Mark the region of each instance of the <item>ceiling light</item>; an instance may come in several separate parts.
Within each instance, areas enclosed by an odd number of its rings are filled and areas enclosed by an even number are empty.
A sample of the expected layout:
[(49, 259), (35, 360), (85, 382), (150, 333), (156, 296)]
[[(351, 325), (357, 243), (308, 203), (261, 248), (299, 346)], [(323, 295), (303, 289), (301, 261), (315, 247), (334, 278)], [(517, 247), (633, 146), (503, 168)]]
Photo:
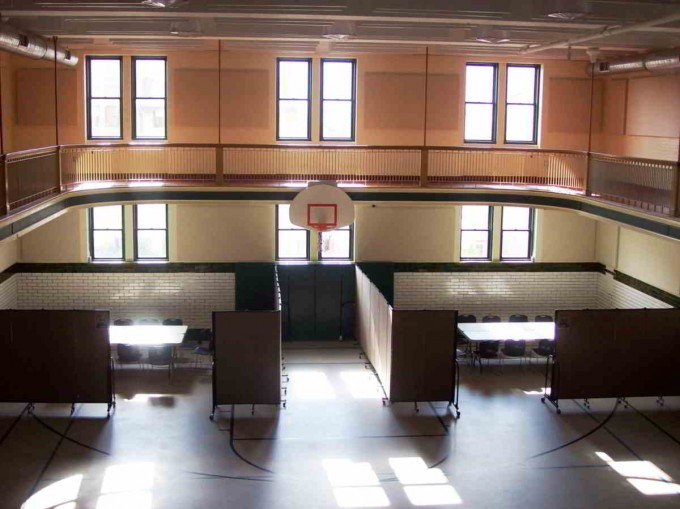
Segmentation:
[(355, 24), (351, 21), (336, 21), (329, 27), (324, 30), (323, 37), (327, 39), (336, 40), (346, 40), (350, 39), (354, 37), (356, 32)]
[(473, 31), (473, 35), (476, 41), (491, 44), (502, 44), (510, 41), (509, 35), (506, 30), (500, 30), (490, 26), (479, 26)]
[(567, 21), (573, 21), (588, 16), (591, 12), (589, 2), (584, 0), (546, 0), (544, 3), (544, 12), (546, 16), (556, 19)]
[(173, 7), (188, 3), (188, 0), (142, 0), (142, 5), (153, 7), (162, 8)]

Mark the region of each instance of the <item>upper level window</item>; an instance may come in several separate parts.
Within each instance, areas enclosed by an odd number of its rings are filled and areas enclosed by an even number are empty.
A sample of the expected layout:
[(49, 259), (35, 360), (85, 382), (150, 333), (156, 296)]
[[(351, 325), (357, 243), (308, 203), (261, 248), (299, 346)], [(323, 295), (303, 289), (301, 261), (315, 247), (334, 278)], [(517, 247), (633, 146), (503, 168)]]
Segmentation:
[(474, 205), (462, 206), (461, 225), (461, 260), (491, 260), (491, 255), (492, 208), (488, 206)]
[(278, 58), (277, 63), (277, 140), (310, 140), (311, 108), (311, 59), (299, 58)]
[(539, 89), (539, 65), (508, 64), (507, 71), (505, 129), (505, 143), (514, 143), (537, 144), (537, 136)]
[(132, 57), (133, 79), (133, 110), (132, 114), (133, 124), (133, 139), (167, 139), (167, 103), (166, 98), (167, 94), (166, 79), (166, 59), (162, 57)]
[(87, 132), (88, 139), (122, 139), (122, 109), (121, 92), (122, 86), (121, 57), (98, 57), (88, 56), (86, 60)]
[(309, 231), (291, 223), (289, 217), (289, 213), (290, 205), (286, 204), (277, 205), (277, 219), (276, 258), (279, 260), (308, 260), (310, 255), (309, 246)]
[(534, 209), (526, 207), (521, 207), (503, 206), (502, 211), (501, 248), (501, 260), (529, 260), (532, 255), (534, 216)]
[(140, 204), (135, 206), (134, 212), (135, 226), (135, 260), (168, 260), (167, 204)]
[(321, 140), (348, 141), (355, 141), (355, 100), (356, 78), (356, 60), (321, 59)]
[(90, 208), (89, 223), (90, 256), (92, 260), (124, 260), (123, 213), (123, 205), (113, 205)]
[(465, 129), (464, 138), (465, 142), (494, 143), (496, 138), (497, 81), (498, 64), (467, 63), (466, 68), (465, 113)]
[(351, 260), (353, 255), (353, 227), (351, 225), (329, 231), (319, 233), (319, 260)]

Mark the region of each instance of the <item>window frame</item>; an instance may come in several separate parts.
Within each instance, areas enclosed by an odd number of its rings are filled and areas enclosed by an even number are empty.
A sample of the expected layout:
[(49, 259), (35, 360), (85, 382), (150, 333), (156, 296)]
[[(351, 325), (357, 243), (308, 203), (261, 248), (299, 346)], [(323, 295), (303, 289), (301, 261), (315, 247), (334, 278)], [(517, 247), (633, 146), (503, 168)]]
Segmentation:
[[(490, 205), (469, 204), (461, 206), (461, 213), (459, 245), (459, 257), (460, 261), (491, 261), (493, 254), (493, 229), (494, 207)], [(463, 247), (463, 233), (468, 231), (486, 231), (488, 239), (487, 246), (487, 257), (463, 257), (462, 253)], [(463, 228), (463, 208), (466, 206), (486, 206), (488, 211), (488, 225), (486, 230), (478, 229), (467, 229)]]
[[(298, 57), (277, 57), (276, 62), (276, 141), (311, 141), (312, 125), (312, 85), (313, 75), (312, 58)], [(307, 99), (289, 99), (280, 97), (280, 73), (281, 75), (280, 64), (283, 62), (306, 62), (308, 69)], [(306, 137), (280, 137), (280, 104), (281, 100), (286, 100), (307, 101), (307, 132)]]
[[(310, 230), (303, 228), (280, 228), (279, 224), (280, 204), (276, 204), (275, 209), (275, 257), (276, 261), (310, 261)], [(306, 254), (304, 258), (296, 257), (281, 257), (279, 251), (279, 231), (304, 231), (306, 234)]]
[[(514, 205), (508, 205), (508, 207), (525, 208), (529, 209), (529, 219), (528, 230), (524, 229), (505, 229), (503, 226), (503, 214), (504, 216), (506, 206), (501, 206), (500, 242), (499, 261), (531, 261), (533, 257), (535, 229), (535, 207), (525, 207)], [(527, 251), (527, 257), (503, 257), (503, 245), (504, 233), (507, 232), (528, 232)]]
[[(464, 111), (463, 134), (463, 139), (464, 143), (489, 144), (495, 144), (497, 139), (498, 94), (499, 63), (484, 62), (466, 62), (465, 67), (466, 69), (471, 66), (486, 67), (492, 67), (494, 72), (493, 79), (493, 97), (491, 103), (485, 102), (477, 102), (467, 101), (466, 96), (466, 89), (464, 92)], [(465, 118), (467, 114), (467, 104), (492, 104), (492, 135), (490, 140), (483, 140), (467, 139), (465, 136)]]
[[(320, 92), (319, 115), (319, 137), (320, 141), (333, 141), (354, 142), (356, 139), (356, 97), (357, 75), (357, 60), (352, 58), (321, 58), (320, 65)], [(351, 99), (324, 99), (324, 63), (329, 62), (350, 63), (352, 66), (352, 83), (351, 88), (352, 94)], [(326, 101), (333, 102), (351, 102), (351, 134), (349, 138), (325, 137), (323, 131), (324, 126), (323, 119), (324, 104)]]
[[(168, 140), (168, 73), (167, 56), (146, 56), (132, 56), (131, 59), (132, 88), (131, 93), (131, 106), (132, 140)], [(165, 69), (164, 97), (138, 97), (136, 88), (137, 80), (136, 62), (144, 60), (163, 60)], [(162, 99), (164, 102), (164, 137), (152, 136), (139, 136), (137, 132), (137, 120), (136, 122), (137, 102), (140, 99), (150, 99), (157, 100)]]
[[(168, 203), (142, 203), (142, 204), (133, 204), (133, 235), (134, 257), (134, 262), (161, 261), (169, 261), (169, 226)], [(166, 257), (140, 257), (138, 251), (138, 232), (141, 231), (165, 231), (165, 239)], [(144, 228), (140, 229), (138, 226), (138, 205), (147, 205), (145, 204), (164, 205), (165, 209), (165, 228)]]
[(318, 257), (319, 261), (352, 261), (354, 258), (354, 225), (355, 224), (351, 223), (346, 230), (345, 227), (339, 228), (335, 230), (330, 230), (333, 231), (339, 230), (342, 231), (349, 231), (349, 257), (324, 257), (322, 254), (322, 236), (324, 232), (318, 232)]
[[(123, 133), (123, 64), (121, 56), (114, 56), (106, 55), (102, 56), (96, 55), (86, 55), (86, 62), (86, 127), (88, 140), (121, 140), (124, 138)], [(119, 97), (92, 97), (92, 75), (91, 62), (94, 60), (117, 60), (119, 65), (119, 74), (120, 78), (119, 89)], [(91, 103), (93, 99), (117, 99), (119, 103), (119, 126), (120, 136), (92, 136), (92, 105)]]
[[(120, 207), (121, 219), (121, 229), (107, 229), (95, 228), (94, 215), (94, 207), (90, 207), (88, 210), (88, 226), (89, 252), (90, 260), (94, 262), (120, 262), (125, 261), (126, 253), (125, 244), (125, 209), (124, 205), (102, 205), (105, 206), (116, 206)], [(94, 235), (95, 231), (120, 231), (121, 235), (121, 258), (100, 258), (95, 256), (95, 250)]]
[[(504, 134), (504, 144), (517, 145), (538, 145), (538, 140), (539, 107), (540, 101), (541, 64), (518, 64), (508, 63), (506, 66), (505, 79), (506, 77), (505, 103)], [(534, 125), (532, 141), (508, 141), (507, 137), (508, 115), (508, 105), (523, 105), (525, 106), (532, 105), (534, 109)], [(510, 103), (508, 100), (508, 89), (509, 69), (514, 67), (517, 68), (535, 68), (535, 73), (533, 103)]]

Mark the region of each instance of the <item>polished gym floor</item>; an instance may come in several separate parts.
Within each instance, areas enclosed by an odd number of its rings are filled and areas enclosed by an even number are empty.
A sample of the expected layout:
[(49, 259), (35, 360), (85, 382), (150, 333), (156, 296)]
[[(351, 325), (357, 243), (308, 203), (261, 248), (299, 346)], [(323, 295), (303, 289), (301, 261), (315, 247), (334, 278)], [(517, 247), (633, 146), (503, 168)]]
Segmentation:
[(285, 508), (438, 507), (533, 509), (556, 508), (680, 508), (680, 398), (666, 398), (663, 407), (652, 398), (630, 399), (628, 408), (611, 400), (593, 400), (589, 409), (582, 401), (561, 401), (562, 415), (540, 400), (544, 379), (541, 365), (485, 365), (483, 374), (466, 364), (461, 367), (460, 419), (456, 420), (445, 402), (426, 403), (382, 405), (382, 389), (353, 343), (295, 344), (286, 348), (287, 408), (261, 406), (223, 406), (210, 421), (211, 379), (206, 368), (193, 368), (191, 361), (176, 369), (171, 380), (164, 369), (118, 369), (116, 377), (116, 409), (108, 420), (105, 405), (82, 404), (70, 415), (70, 405), (37, 404), (31, 414), (24, 404), (0, 404), (0, 508), (35, 509)]

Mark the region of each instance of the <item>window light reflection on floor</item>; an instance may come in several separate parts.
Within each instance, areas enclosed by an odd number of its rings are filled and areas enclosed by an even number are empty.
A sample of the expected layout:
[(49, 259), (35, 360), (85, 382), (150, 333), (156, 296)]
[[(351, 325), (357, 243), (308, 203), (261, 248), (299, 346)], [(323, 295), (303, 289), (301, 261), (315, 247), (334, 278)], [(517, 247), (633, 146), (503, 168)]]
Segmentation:
[(380, 387), (377, 383), (375, 377), (371, 375), (365, 370), (361, 371), (345, 371), (340, 373), (340, 376), (343, 381), (346, 388), (354, 399), (378, 399), (382, 398), (380, 391)]
[(124, 401), (128, 402), (141, 403), (145, 403), (152, 399), (162, 398), (167, 395), (161, 394), (153, 394), (139, 393), (130, 398), (125, 398)]
[(356, 462), (346, 459), (329, 459), (321, 461), (332, 488), (338, 507), (345, 508), (374, 507), (390, 507), (390, 502), (383, 488), (379, 487), (379, 479), (370, 464), (366, 462)]
[(444, 484), (449, 482), (441, 470), (437, 468), (429, 469), (424, 460), (420, 457), (405, 457), (403, 458), (390, 458), (389, 463), (396, 475), (400, 483), (405, 485), (428, 484)]
[(95, 509), (151, 509), (152, 497), (150, 492), (131, 492), (127, 493), (119, 493), (100, 496)]
[(296, 398), (305, 399), (328, 400), (336, 398), (335, 393), (325, 373), (318, 371), (297, 371), (290, 375), (290, 383), (289, 390)]
[(541, 388), (536, 390), (530, 391), (524, 391), (522, 392), (526, 395), (538, 395), (542, 396), (548, 394), (546, 395), (550, 395), (551, 390), (548, 386), (548, 388)]
[(431, 506), (452, 505), (461, 504), (462, 500), (452, 485), (422, 485), (420, 486), (405, 486), (404, 490), (411, 504), (418, 506)]
[(338, 506), (342, 508), (390, 507), (390, 502), (382, 488), (378, 487), (349, 487), (345, 488), (336, 488), (333, 490)]
[(21, 507), (21, 509), (50, 509), (56, 506), (68, 508), (69, 504), (75, 505), (72, 501), (77, 499), (83, 477), (81, 473), (54, 483), (42, 489), (29, 498)]
[(596, 452), (597, 456), (604, 461), (614, 470), (622, 476), (633, 486), (645, 495), (676, 495), (680, 494), (680, 485), (673, 483), (673, 479), (667, 474), (650, 461), (639, 460), (633, 461), (614, 461), (610, 456), (603, 452)]
[(53, 509), (76, 509), (76, 503), (74, 502), (68, 502), (70, 503), (63, 504), (56, 507)]

